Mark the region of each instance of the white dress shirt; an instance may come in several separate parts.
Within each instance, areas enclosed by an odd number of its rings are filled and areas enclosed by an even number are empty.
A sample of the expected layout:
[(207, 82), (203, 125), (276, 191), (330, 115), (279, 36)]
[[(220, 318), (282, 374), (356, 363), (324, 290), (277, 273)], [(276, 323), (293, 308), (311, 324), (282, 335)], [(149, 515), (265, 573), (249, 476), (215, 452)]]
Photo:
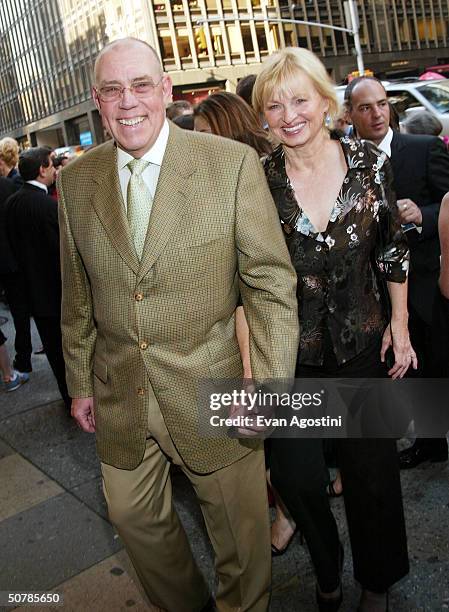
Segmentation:
[[(166, 119), (162, 128), (152, 148), (141, 158), (150, 162), (150, 163), (141, 175), (150, 192), (153, 200), (156, 190), (161, 166), (168, 140), (169, 132), (169, 126)], [(127, 190), (129, 181), (131, 176), (131, 172), (127, 166), (130, 161), (134, 159), (131, 155), (117, 146), (117, 163), (121, 190), (126, 213), (127, 207)]]
[(377, 145), (378, 149), (379, 149), (388, 155), (388, 157), (391, 157), (391, 146), (393, 135), (393, 131), (390, 126), (385, 136), (381, 142)]
[(48, 189), (46, 185), (36, 180), (30, 180), (25, 182), (34, 186), (38, 187), (43, 190), (48, 194)]

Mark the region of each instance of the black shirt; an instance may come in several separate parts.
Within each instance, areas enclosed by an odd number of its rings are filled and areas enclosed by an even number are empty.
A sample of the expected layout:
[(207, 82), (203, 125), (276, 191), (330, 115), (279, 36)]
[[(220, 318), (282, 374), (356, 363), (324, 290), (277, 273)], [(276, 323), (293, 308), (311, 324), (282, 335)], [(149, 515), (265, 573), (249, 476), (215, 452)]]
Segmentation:
[(304, 365), (323, 365), (323, 338), (326, 327), (330, 334), (338, 363), (342, 364), (356, 356), (383, 333), (387, 319), (382, 291), (386, 291), (384, 282), (379, 284), (376, 276), (380, 275), (387, 281), (403, 283), (407, 278), (409, 254), (407, 243), (399, 221), (395, 195), (392, 186), (392, 172), (388, 157), (369, 142), (356, 141), (333, 133), (331, 137), (340, 140), (348, 168), (342, 187), (332, 210), (328, 226), (324, 232), (317, 232), (297, 201), (285, 169), (285, 156), (281, 145), (263, 163), (270, 189), (277, 207), (292, 261), (298, 276), (297, 292), (301, 330), (298, 363)]

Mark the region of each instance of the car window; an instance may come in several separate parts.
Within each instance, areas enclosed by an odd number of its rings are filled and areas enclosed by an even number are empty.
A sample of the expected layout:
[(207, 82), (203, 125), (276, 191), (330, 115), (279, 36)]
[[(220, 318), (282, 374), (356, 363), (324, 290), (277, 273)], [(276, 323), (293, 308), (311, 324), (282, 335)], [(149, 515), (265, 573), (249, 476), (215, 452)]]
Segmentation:
[(389, 100), (393, 105), (398, 113), (401, 121), (406, 118), (406, 110), (410, 108), (422, 106), (422, 103), (412, 94), (406, 90), (398, 90), (394, 91), (387, 91), (387, 95)]
[(431, 84), (420, 87), (420, 92), (435, 108), (439, 113), (449, 113), (449, 86), (445, 84)]

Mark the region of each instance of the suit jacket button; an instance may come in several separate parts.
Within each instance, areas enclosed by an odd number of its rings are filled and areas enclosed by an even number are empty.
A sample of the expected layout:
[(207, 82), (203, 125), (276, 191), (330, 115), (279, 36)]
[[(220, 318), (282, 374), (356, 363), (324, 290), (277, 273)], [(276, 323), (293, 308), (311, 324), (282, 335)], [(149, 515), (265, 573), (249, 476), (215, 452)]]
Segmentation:
[(137, 301), (142, 301), (144, 296), (143, 295), (143, 294), (139, 292), (134, 295), (134, 299)]
[(143, 388), (138, 388), (137, 390), (137, 394), (140, 396), (144, 396), (145, 394), (145, 389)]
[(146, 350), (148, 347), (148, 343), (144, 341), (140, 343), (140, 349), (142, 350)]

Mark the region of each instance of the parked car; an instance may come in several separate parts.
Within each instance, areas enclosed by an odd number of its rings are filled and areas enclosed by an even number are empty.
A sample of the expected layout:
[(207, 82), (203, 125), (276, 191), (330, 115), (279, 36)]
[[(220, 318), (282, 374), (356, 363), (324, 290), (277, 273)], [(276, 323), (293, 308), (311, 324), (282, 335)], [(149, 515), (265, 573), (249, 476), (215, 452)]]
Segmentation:
[(390, 82), (385, 85), (388, 97), (390, 101), (395, 107), (399, 114), (400, 121), (405, 120), (409, 114), (424, 109), (429, 111), (438, 118), (443, 126), (443, 130), (441, 135), (449, 135), (449, 78), (445, 80), (402, 82), (396, 83)]

